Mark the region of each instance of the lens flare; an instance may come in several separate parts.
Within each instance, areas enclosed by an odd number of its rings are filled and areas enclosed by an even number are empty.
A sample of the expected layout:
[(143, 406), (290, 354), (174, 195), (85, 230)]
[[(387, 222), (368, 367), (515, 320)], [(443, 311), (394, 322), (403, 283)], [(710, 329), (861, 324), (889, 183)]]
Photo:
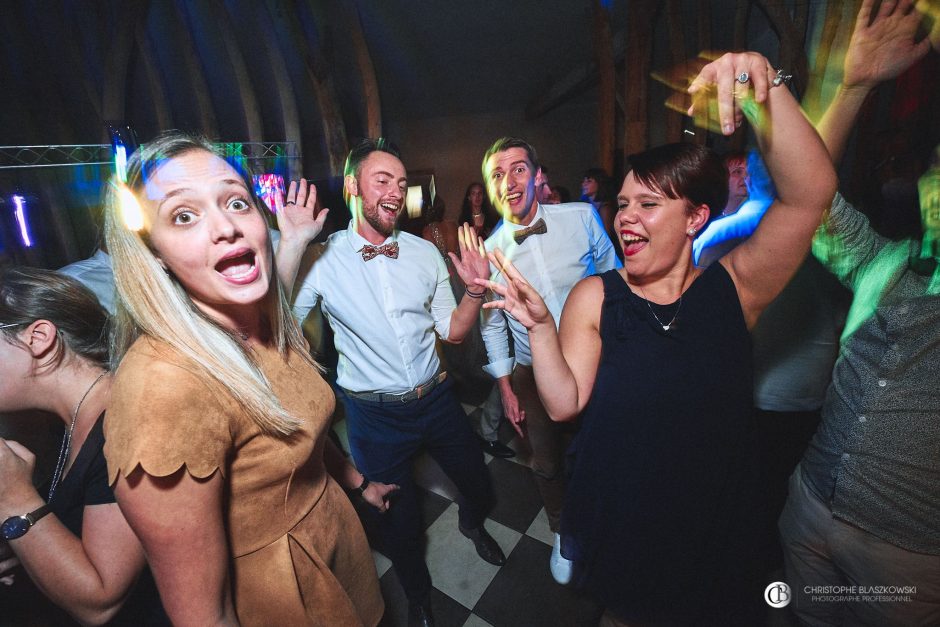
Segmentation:
[(421, 185), (408, 187), (405, 202), (408, 218), (416, 218), (421, 215), (423, 204), (423, 195)]
[(126, 227), (133, 231), (139, 231), (143, 229), (144, 223), (143, 212), (138, 200), (132, 191), (123, 184), (119, 184), (119, 191), (120, 212), (123, 223)]

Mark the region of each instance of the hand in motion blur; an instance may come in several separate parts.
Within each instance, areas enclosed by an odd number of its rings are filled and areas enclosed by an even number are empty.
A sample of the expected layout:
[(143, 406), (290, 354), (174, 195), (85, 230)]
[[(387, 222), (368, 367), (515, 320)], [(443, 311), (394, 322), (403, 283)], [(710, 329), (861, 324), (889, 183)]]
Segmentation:
[[(757, 111), (744, 106), (749, 102), (760, 104), (766, 101), (775, 71), (765, 57), (755, 52), (743, 52), (741, 53), (726, 53), (704, 66), (688, 88), (688, 92), (693, 98), (693, 105), (687, 110), (688, 115), (696, 117), (697, 124), (707, 127), (707, 122), (701, 122), (706, 114), (709, 120), (717, 120), (722, 134), (731, 135), (741, 124), (745, 114)], [(713, 112), (717, 105), (717, 117)], [(738, 78), (746, 78), (743, 82)]]
[(888, 0), (881, 2), (877, 14), (872, 18), (873, 0), (863, 0), (845, 57), (842, 85), (847, 89), (858, 88), (870, 90), (883, 81), (895, 78), (925, 55), (930, 48), (929, 37), (918, 42), (914, 40), (922, 17), (919, 11), (913, 8), (914, 0), (903, 0), (899, 2)]

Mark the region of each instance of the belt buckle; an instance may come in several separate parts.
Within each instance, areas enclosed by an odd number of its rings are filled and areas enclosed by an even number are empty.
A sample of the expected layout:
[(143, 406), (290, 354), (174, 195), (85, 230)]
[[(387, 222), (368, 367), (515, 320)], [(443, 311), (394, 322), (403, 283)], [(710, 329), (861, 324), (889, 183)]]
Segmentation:
[(415, 389), (414, 391), (416, 395), (415, 400), (422, 398), (425, 394), (426, 390), (427, 390), (433, 385), (434, 381), (433, 379)]
[[(415, 395), (413, 399), (407, 399), (410, 400), (417, 400), (423, 397), (425, 393), (443, 381), (446, 376), (446, 371), (443, 371), (437, 375), (423, 385), (419, 386), (411, 392)], [(407, 393), (401, 397), (403, 403), (405, 400)]]

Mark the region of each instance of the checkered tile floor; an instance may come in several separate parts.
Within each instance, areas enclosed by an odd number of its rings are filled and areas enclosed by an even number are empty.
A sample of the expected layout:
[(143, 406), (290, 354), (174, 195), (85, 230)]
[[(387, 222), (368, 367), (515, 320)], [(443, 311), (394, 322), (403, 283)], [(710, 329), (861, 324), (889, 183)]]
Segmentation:
[[(433, 581), (432, 606), (438, 627), (503, 627), (596, 625), (601, 613), (595, 604), (577, 592), (554, 582), (549, 570), (552, 536), (528, 462), (530, 452), (525, 442), (513, 437), (515, 433), (504, 420), (499, 439), (517, 451), (516, 457), (509, 459), (485, 457), (498, 501), (484, 525), (507, 555), (507, 563), (501, 568), (482, 561), (477, 555), (472, 543), (460, 534), (457, 527), (456, 489), (430, 457), (423, 454), (415, 463), (415, 478), (422, 489), (424, 522), (427, 540), (425, 556)], [(387, 609), (383, 627), (407, 626), (407, 600), (388, 559), (378, 551), (373, 552)], [(461, 394), (468, 417), (474, 427), (479, 423), (480, 407), (472, 403), (479, 394)], [(346, 443), (345, 420), (340, 420), (334, 427), (341, 441)]]

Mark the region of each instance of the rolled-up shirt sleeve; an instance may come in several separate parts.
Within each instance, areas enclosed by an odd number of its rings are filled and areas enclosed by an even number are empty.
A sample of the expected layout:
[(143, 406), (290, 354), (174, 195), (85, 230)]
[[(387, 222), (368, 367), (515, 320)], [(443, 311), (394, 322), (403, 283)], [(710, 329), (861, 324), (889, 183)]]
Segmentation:
[(437, 281), (437, 285), (432, 298), (431, 307), (431, 313), (434, 320), (434, 328), (441, 339), (448, 341), (449, 337), (452, 313), (458, 307), (451, 288), (449, 273), (440, 255), (435, 254)]
[(837, 192), (834, 198), (827, 218), (817, 230), (812, 243), (812, 254), (849, 289), (855, 291), (861, 278), (886, 244), (888, 240), (873, 230), (867, 217), (855, 209)]
[(488, 357), (489, 363), (482, 367), (484, 371), (494, 378), (498, 378), (510, 375), (515, 365), (515, 360), (510, 355), (507, 323), (504, 312), (498, 309), (483, 309), (481, 313), (481, 331)]
[(320, 244), (310, 248), (309, 252), (302, 261), (298, 274), (299, 288), (297, 288), (292, 307), (293, 314), (299, 323), (303, 324), (309, 313), (317, 304), (320, 298), (318, 268), (316, 261), (323, 253), (325, 249), (324, 245)]

